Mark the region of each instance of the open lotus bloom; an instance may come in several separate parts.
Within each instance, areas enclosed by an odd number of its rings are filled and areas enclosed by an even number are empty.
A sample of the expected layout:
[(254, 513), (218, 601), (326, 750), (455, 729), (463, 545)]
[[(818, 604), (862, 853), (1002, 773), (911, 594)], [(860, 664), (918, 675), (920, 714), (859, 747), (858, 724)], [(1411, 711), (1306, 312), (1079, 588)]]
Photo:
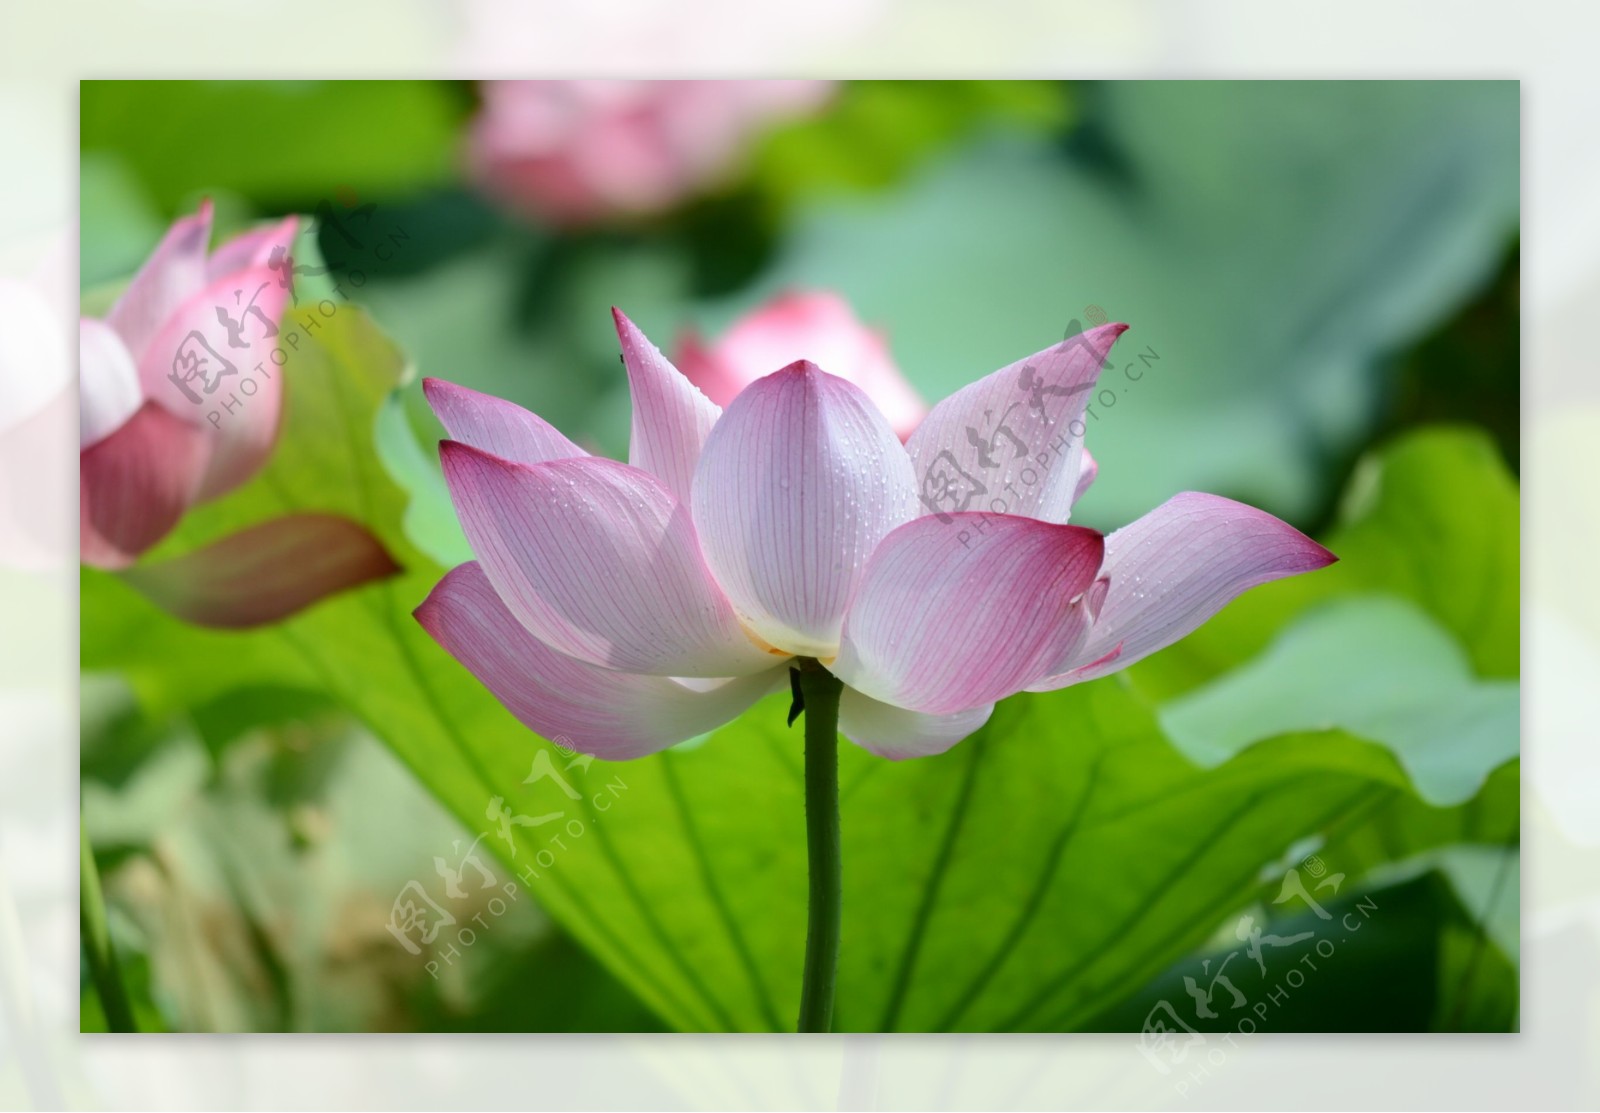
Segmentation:
[(1270, 514), (1217, 496), (1185, 492), (1110, 537), (1066, 522), (1094, 470), (1080, 442), (1085, 401), (1122, 324), (1105, 325), (994, 373), (939, 403), (905, 445), (861, 388), (803, 359), (753, 381), (723, 411), (693, 387), (624, 316), (615, 314), (635, 407), (628, 464), (590, 456), (540, 418), (510, 403), (432, 379), (425, 384), (429, 400), (452, 437), (440, 446), (445, 479), (476, 560), (450, 571), (416, 612), (422, 625), (531, 729), (604, 759), (636, 758), (718, 727), (769, 692), (786, 688), (793, 659), (813, 657), (844, 683), (838, 727), (852, 741), (883, 756), (903, 758), (942, 752), (982, 726), (996, 701), (1022, 690), (1049, 690), (1106, 675), (1184, 637), (1246, 588), (1329, 564), (1333, 554)]
[(883, 334), (862, 324), (847, 302), (835, 293), (820, 291), (792, 291), (780, 295), (740, 319), (712, 345), (690, 332), (681, 339), (674, 363), (715, 405), (726, 406), (755, 379), (800, 359), (807, 359), (861, 388), (903, 441), (909, 437), (926, 413), (927, 407), (893, 361)]
[(831, 93), (830, 81), (570, 81), (491, 81), (482, 83), (483, 109), (473, 125), (470, 156), (474, 172), (489, 192), (536, 218), (563, 225), (588, 224), (611, 217), (657, 214), (712, 184), (733, 168), (755, 132), (773, 121), (811, 111)]
[(244, 234), (209, 252), (213, 208), (207, 201), (198, 213), (177, 220), (104, 319), (80, 319), (80, 557), (88, 565), (127, 572), (128, 581), (186, 620), (233, 627), (274, 620), (336, 590), (394, 571), (395, 566), (379, 543), (354, 522), (329, 515), (296, 515), (273, 520), (176, 560), (129, 569), (142, 555), (170, 533), (190, 507), (230, 492), (261, 470), (276, 442), (283, 403), (286, 356), (276, 343), (291, 294), (294, 217)]

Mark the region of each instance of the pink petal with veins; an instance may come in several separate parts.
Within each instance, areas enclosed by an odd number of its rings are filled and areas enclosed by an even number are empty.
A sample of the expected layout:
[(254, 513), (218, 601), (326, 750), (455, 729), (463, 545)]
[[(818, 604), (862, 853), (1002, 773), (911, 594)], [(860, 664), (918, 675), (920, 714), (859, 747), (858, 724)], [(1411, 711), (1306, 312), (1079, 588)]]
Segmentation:
[(1082, 333), (993, 373), (937, 403), (907, 442), (926, 512), (946, 514), (967, 509), (983, 509), (1065, 523), (1081, 483), (1085, 410), (1111, 347), (1127, 326), (1113, 323)]
[(847, 685), (886, 703), (935, 715), (951, 714), (990, 704), (1042, 678), (1082, 641), (1090, 618), (1079, 602), (1100, 569), (1105, 542), (1095, 530), (1011, 516), (966, 513), (946, 521), (929, 515), (893, 531), (871, 556), (845, 620), (842, 649), (832, 669)]
[(876, 700), (847, 686), (840, 697), (839, 731), (860, 747), (880, 756), (895, 760), (934, 755), (948, 750), (984, 725), (992, 713), (993, 703), (946, 715), (932, 715), (899, 707)]
[(561, 459), (585, 457), (589, 455), (543, 419), (516, 404), (439, 379), (427, 378), (423, 383), (425, 397), (452, 439), (511, 462), (532, 464)]
[(629, 463), (659, 476), (680, 502), (688, 503), (695, 470), (703, 444), (722, 411), (676, 369), (620, 310), (612, 309), (632, 394), (633, 408)]
[(1244, 591), (1267, 582), (1325, 567), (1338, 559), (1324, 547), (1267, 512), (1219, 496), (1186, 491), (1132, 523), (1107, 536), (1104, 572), (1110, 583), (1106, 600), (1070, 676), (1058, 676), (1035, 686), (1041, 689), (1060, 687), (1120, 670), (1191, 633)]
[(802, 360), (752, 384), (729, 407), (707, 438), (694, 481), (692, 512), (708, 565), (745, 623), (765, 641), (792, 654), (829, 657), (835, 653), (846, 607), (871, 553), (885, 536), (915, 515), (916, 501), (910, 462), (888, 423), (859, 388)]
[(526, 726), (548, 739), (558, 739), (580, 751), (609, 761), (638, 758), (711, 730), (736, 717), (758, 699), (786, 683), (786, 672), (780, 667), (711, 685), (688, 685), (669, 677), (627, 674), (600, 667), (560, 654), (534, 637), (506, 607), (478, 563), (470, 561), (446, 575), (415, 613), (418, 621), (440, 645), (470, 671)]
[(687, 512), (657, 477), (619, 462), (592, 457), (530, 465), (515, 463), (448, 440), (440, 447), (445, 477), (465, 534), (486, 574), (511, 612), (541, 641), (578, 660), (623, 671), (686, 677), (726, 677), (764, 670), (781, 658), (759, 647), (742, 629), (731, 606), (706, 567)]

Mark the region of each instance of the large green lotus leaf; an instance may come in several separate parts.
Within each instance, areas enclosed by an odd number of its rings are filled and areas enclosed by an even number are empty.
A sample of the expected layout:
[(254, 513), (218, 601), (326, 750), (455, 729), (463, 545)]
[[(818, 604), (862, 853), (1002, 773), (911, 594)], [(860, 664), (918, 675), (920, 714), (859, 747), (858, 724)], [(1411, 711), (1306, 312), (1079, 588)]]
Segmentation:
[[(694, 1030), (789, 1028), (793, 1023), (803, 942), (805, 874), (799, 731), (783, 727), (784, 700), (769, 700), (698, 747), (617, 766), (574, 758), (536, 740), (424, 634), (409, 615), (443, 571), (404, 537), (405, 494), (379, 462), (377, 416), (405, 371), (401, 354), (353, 307), (341, 304), (303, 343), (284, 370), (289, 398), (283, 437), (270, 465), (244, 489), (191, 515), (163, 549), (171, 555), (288, 509), (350, 513), (368, 524), (403, 564), (403, 574), (325, 602), (279, 627), (235, 634), (196, 630), (165, 617), (113, 575), (83, 573), (83, 665), (125, 672), (153, 714), (209, 703), (233, 690), (281, 686), (325, 692), (361, 718), (467, 828), (485, 841), (567, 930), (672, 1027)], [(844, 744), (845, 927), (837, 1023), (844, 1029), (1058, 1029), (1079, 1026), (1201, 943), (1213, 925), (1251, 896), (1261, 867), (1310, 837), (1333, 842), (1397, 798), (1431, 815), (1388, 750), (1339, 732), (1275, 737), (1209, 770), (1196, 769), (1165, 740), (1145, 699), (1116, 679), (1004, 703), (981, 734), (938, 758), (891, 764)], [(1282, 618), (1258, 616), (1269, 632)]]
[(1065, 154), (1013, 137), (977, 145), (927, 170), (894, 196), (821, 202), (799, 216), (787, 253), (756, 286), (700, 313), (711, 332), (783, 287), (838, 288), (868, 322), (886, 327), (897, 362), (932, 401), (1087, 324), (1094, 307), (1130, 324), (1091, 411), (1086, 438), (1103, 468), (1079, 515), (1085, 524), (1112, 529), (1186, 488), (1229, 494), (1298, 520), (1317, 508), (1328, 464), (1350, 451), (1379, 415), (1382, 359), (1414, 339), (1490, 277), (1516, 232), (1519, 194), (1519, 92), (1516, 83), (1156, 82), (1092, 85), (1083, 92), (1080, 130)]
[(1463, 905), (1483, 927), (1486, 934), (1512, 962), (1520, 962), (1520, 862), (1519, 848), (1500, 848), (1480, 846), (1457, 846), (1439, 852), (1440, 867), (1452, 883)]
[[(1315, 894), (1328, 920), (1293, 899), (1280, 908), (1267, 903), (1278, 892), (1278, 876), (1264, 894), (1263, 904), (1226, 925), (1227, 931), (1203, 954), (1186, 956), (1138, 994), (1105, 1013), (1096, 1025), (1138, 1031), (1148, 1019), (1168, 1020), (1173, 1016), (1199, 1033), (1511, 1031), (1516, 1006), (1516, 969), (1478, 930), (1470, 909), (1463, 906), (1446, 882), (1434, 872), (1370, 890), (1337, 889), (1339, 895)], [(1255, 961), (1236, 931), (1244, 915), (1260, 918), (1279, 912), (1258, 930), (1269, 933), (1279, 941), (1263, 944)], [(1201, 1016), (1190, 986), (1211, 991), (1208, 1016)], [(1188, 1063), (1204, 1062), (1206, 1047), (1194, 1045)], [(1228, 1048), (1216, 1034), (1205, 1039)]]
[(1162, 706), (1159, 722), (1180, 751), (1201, 766), (1215, 766), (1252, 743), (1277, 734), (1337, 727), (1388, 746), (1395, 754), (1424, 800), (1442, 807), (1463, 803), (1477, 794), (1491, 770), (1518, 755), (1520, 739), (1520, 685), (1508, 680), (1477, 681), (1453, 636), (1413, 603), (1387, 595), (1341, 597), (1303, 616), (1285, 630), (1262, 657)]
[[(1448, 862), (1445, 852), (1487, 850), (1510, 847), (1513, 854), (1520, 840), (1520, 763), (1513, 760), (1493, 770), (1481, 791), (1469, 804), (1453, 808), (1435, 808), (1422, 803), (1413, 793), (1395, 792), (1374, 803), (1361, 822), (1348, 825), (1322, 842), (1316, 849), (1326, 860), (1338, 862), (1338, 868), (1353, 877), (1390, 872), (1400, 860), (1414, 866), (1420, 862)], [(1509, 895), (1513, 913), (1518, 904), (1514, 890)]]

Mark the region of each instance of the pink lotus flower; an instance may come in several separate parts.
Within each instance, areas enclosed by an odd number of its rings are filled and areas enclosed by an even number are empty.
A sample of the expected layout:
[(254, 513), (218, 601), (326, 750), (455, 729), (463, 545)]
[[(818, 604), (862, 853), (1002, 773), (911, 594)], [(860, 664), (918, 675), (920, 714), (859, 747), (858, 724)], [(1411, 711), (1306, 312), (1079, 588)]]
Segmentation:
[[(207, 201), (197, 214), (176, 221), (104, 319), (80, 319), (80, 557), (86, 565), (122, 571), (169, 534), (190, 507), (225, 494), (251, 478), (265, 464), (277, 437), (283, 402), (285, 355), (277, 343), (290, 295), (296, 217), (242, 235), (209, 253), (212, 207)], [(210, 625), (249, 625), (281, 617), (329, 593), (396, 570), (381, 545), (356, 523), (329, 515), (307, 514), (275, 519), (181, 558), (126, 571), (128, 581), (182, 617)], [(260, 566), (265, 553), (280, 563), (274, 570)]]
[[(277, 432), (283, 381), (267, 359), (290, 293), (269, 262), (272, 250), (287, 251), (296, 230), (295, 219), (234, 239), (214, 253), (207, 253), (213, 211), (208, 201), (198, 214), (177, 220), (104, 320), (86, 317), (80, 320), (80, 372), (81, 554), (85, 563), (106, 568), (126, 567), (169, 532), (191, 504), (225, 493), (251, 476), (266, 459)], [(238, 387), (247, 377), (254, 383), (252, 396), (242, 399)], [(234, 313), (241, 327), (231, 336), (225, 315)], [(242, 314), (235, 303), (252, 304), (261, 316)]]
[(773, 121), (810, 111), (831, 92), (831, 82), (813, 81), (584, 81), (495, 81), (482, 83), (483, 108), (472, 129), (470, 157), (473, 171), (491, 193), (533, 217), (562, 225), (583, 225), (616, 216), (629, 217), (659, 213), (708, 186), (733, 169), (755, 132)]
[(806, 357), (834, 375), (861, 387), (903, 442), (925, 416), (927, 407), (894, 363), (882, 333), (863, 325), (845, 300), (827, 291), (783, 293), (740, 319), (716, 342), (707, 346), (692, 332), (681, 338), (674, 362), (686, 377), (717, 406), (726, 406), (757, 378)]
[(904, 446), (861, 388), (802, 359), (747, 385), (724, 412), (691, 385), (620, 312), (615, 315), (635, 406), (628, 464), (589, 456), (540, 418), (509, 403), (437, 380), (424, 384), (431, 404), (453, 438), (440, 445), (445, 479), (476, 560), (450, 571), (416, 612), (420, 623), (532, 730), (608, 760), (638, 757), (715, 728), (788, 681), (787, 666), (797, 658), (814, 658), (844, 683), (838, 729), (866, 749), (895, 759), (942, 752), (984, 724), (996, 701), (1021, 690), (1054, 689), (1111, 673), (1183, 637), (1247, 588), (1334, 561), (1329, 551), (1265, 512), (1220, 497), (1185, 492), (1110, 537), (1066, 521), (1091, 472), (1076, 431), (1101, 364), (1124, 325), (1108, 324), (994, 373), (939, 403)]

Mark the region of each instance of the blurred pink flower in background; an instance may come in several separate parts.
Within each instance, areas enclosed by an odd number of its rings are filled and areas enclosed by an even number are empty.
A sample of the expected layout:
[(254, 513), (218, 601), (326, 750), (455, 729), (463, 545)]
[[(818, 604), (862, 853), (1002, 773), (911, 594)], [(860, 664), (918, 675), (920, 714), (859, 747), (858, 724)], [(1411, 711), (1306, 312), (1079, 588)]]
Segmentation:
[(754, 136), (763, 126), (815, 110), (832, 92), (832, 82), (817, 81), (584, 81), (496, 81), (481, 83), (483, 107), (472, 128), (470, 158), (474, 174), (491, 194), (526, 214), (551, 223), (569, 226), (658, 213), (715, 184), (734, 169)]
[(75, 238), (63, 234), (25, 279), (0, 274), (0, 566), (35, 571), (64, 566), (70, 549), (70, 493), (58, 468), (43, 465), (65, 450), (75, 404), (66, 338), (71, 316), (70, 301), (77, 250)]
[(262, 522), (177, 558), (132, 568), (138, 558), (168, 535), (192, 506), (226, 494), (256, 475), (274, 450), (283, 407), (286, 356), (278, 341), (291, 295), (293, 242), (299, 222), (295, 216), (233, 238), (211, 253), (212, 208), (208, 200), (197, 213), (177, 220), (104, 318), (80, 317), (80, 557), (86, 565), (122, 571), (128, 582), (178, 617), (200, 624), (235, 627), (280, 619), (327, 595), (397, 570), (385, 549), (358, 524), (330, 514), (296, 514)]
[(716, 341), (708, 345), (692, 332), (681, 337), (674, 361), (683, 374), (714, 403), (723, 407), (755, 380), (805, 358), (860, 388), (882, 412), (901, 441), (908, 439), (928, 409), (892, 359), (883, 332), (863, 325), (843, 297), (824, 291), (792, 291), (781, 294), (740, 319)]

